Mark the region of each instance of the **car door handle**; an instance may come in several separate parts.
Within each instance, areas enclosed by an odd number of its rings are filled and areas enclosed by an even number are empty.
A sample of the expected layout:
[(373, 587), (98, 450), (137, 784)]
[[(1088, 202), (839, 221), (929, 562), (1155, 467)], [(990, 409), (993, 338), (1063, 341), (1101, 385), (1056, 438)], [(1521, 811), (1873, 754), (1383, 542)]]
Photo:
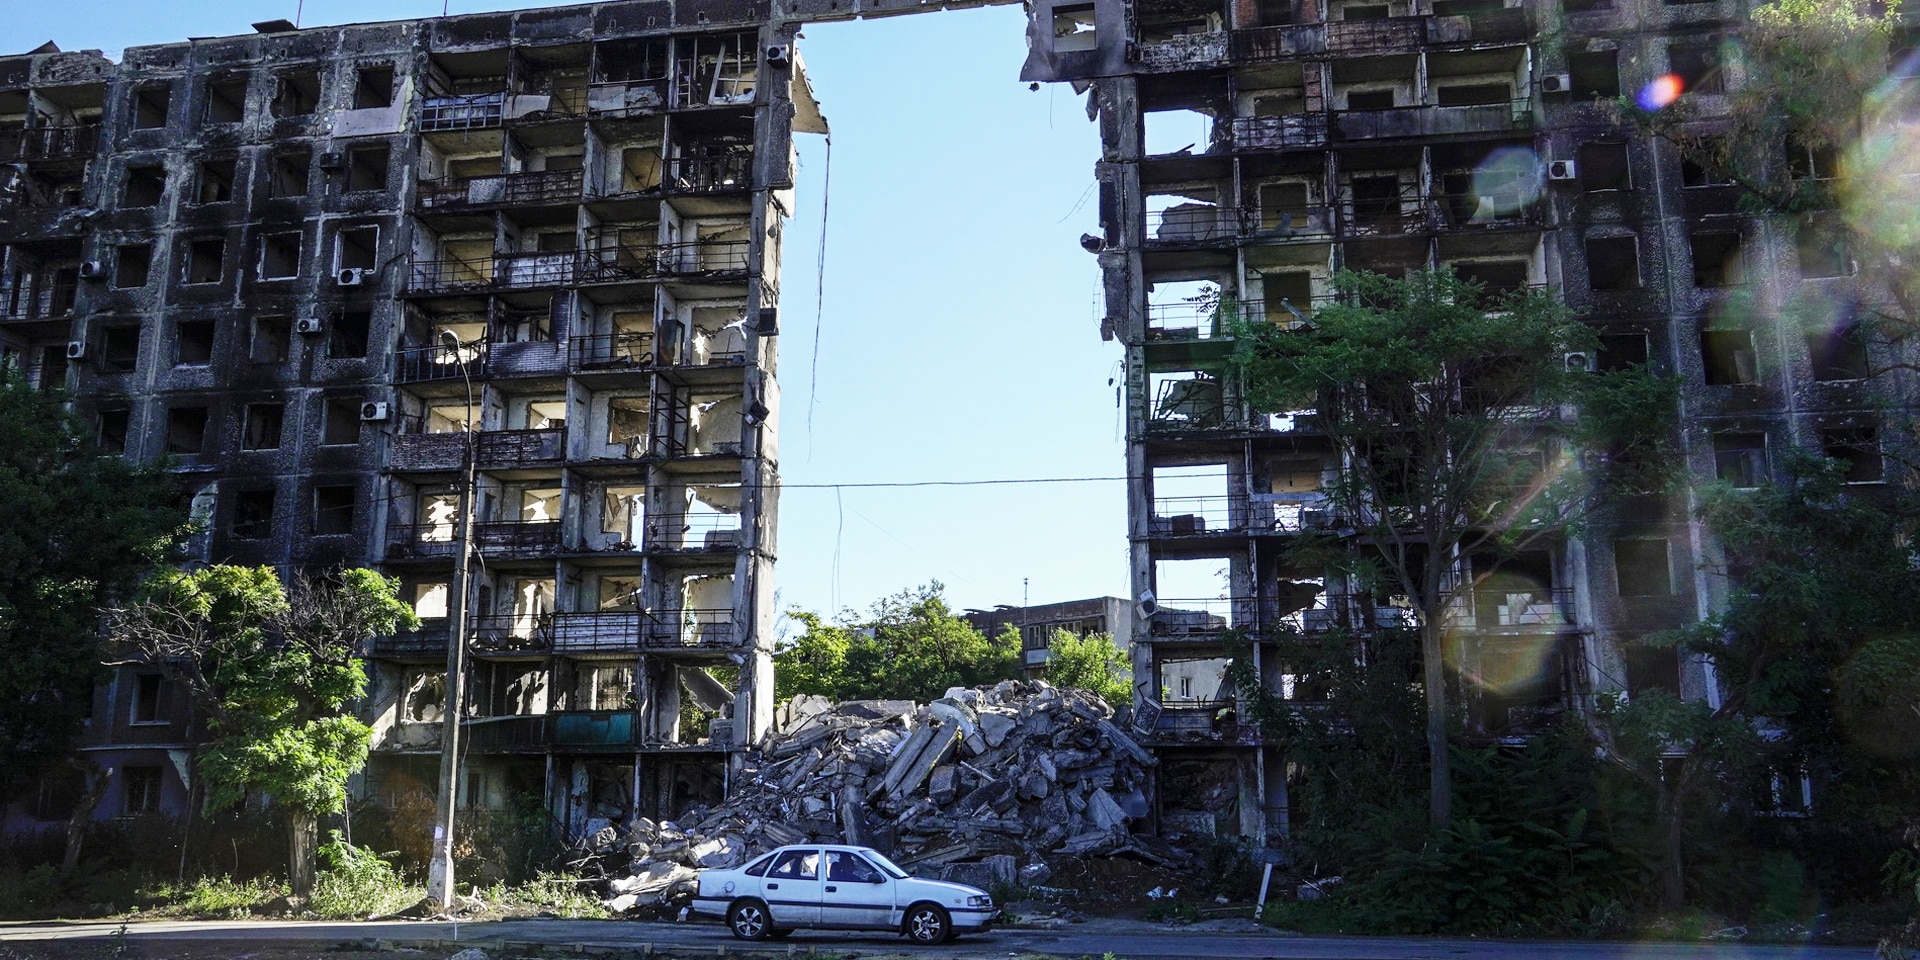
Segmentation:
[(829, 885), (825, 887), (825, 892), (837, 892), (837, 886)]
[(767, 889), (778, 889), (780, 884), (776, 883), (769, 883), (765, 885)]

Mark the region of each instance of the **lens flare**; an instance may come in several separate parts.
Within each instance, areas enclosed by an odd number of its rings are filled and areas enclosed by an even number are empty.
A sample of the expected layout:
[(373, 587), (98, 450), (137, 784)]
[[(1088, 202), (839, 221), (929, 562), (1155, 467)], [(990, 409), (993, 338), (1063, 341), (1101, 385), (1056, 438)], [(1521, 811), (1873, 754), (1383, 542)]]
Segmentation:
[(1483, 213), (1490, 218), (1511, 216), (1533, 205), (1543, 191), (1545, 182), (1545, 164), (1530, 147), (1512, 146), (1494, 150), (1476, 166), (1472, 174), (1472, 193), (1480, 199), (1483, 209), (1474, 215), (1479, 220)]
[(1675, 74), (1667, 74), (1653, 80), (1642, 89), (1637, 98), (1640, 107), (1649, 112), (1661, 110), (1673, 104), (1684, 91), (1685, 85), (1683, 80)]

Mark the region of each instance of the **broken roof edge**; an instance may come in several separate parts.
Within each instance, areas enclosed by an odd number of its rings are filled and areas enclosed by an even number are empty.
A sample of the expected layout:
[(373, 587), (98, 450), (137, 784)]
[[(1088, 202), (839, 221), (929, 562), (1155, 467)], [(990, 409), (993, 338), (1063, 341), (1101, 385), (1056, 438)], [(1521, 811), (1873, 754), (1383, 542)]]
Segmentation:
[(813, 133), (831, 136), (827, 121), (814, 94), (804, 61), (796, 43), (792, 52), (793, 68), (789, 94), (795, 110), (791, 128), (794, 133)]

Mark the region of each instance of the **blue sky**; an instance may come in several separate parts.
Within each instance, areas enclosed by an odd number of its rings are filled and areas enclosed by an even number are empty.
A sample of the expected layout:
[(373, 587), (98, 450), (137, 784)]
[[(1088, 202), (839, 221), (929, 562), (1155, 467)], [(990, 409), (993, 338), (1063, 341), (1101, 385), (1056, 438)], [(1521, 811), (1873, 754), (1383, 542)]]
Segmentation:
[[(1096, 260), (1076, 245), (1081, 232), (1098, 232), (1090, 189), (1099, 141), (1081, 100), (1064, 86), (1031, 91), (1016, 79), (1024, 54), (1024, 17), (1017, 5), (808, 26), (801, 47), (834, 134), (817, 386), (813, 345), (826, 147), (821, 137), (802, 135), (798, 210), (787, 226), (779, 371), (783, 389), (781, 473), (791, 485), (1051, 477), (1116, 477), (1125, 471), (1114, 390), (1121, 350), (1100, 339)], [(1123, 483), (1097, 483), (893, 489), (789, 489), (783, 494), (777, 583), (782, 605), (828, 612), (938, 578), (957, 607), (1021, 603), (1024, 577), (1034, 604), (1127, 592)], [(303, 26), (439, 15), (442, 0), (294, 0), (17, 0), (0, 20), (0, 52), (20, 52), (51, 39), (67, 50), (98, 48), (115, 57), (127, 46), (247, 32), (251, 22), (298, 15)], [(448, 0), (454, 14), (545, 5)]]

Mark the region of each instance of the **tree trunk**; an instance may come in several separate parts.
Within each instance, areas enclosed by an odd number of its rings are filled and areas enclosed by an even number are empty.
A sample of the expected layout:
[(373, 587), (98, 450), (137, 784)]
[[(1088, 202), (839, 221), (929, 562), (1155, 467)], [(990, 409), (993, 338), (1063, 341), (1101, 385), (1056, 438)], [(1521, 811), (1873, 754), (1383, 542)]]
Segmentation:
[(85, 782), (82, 794), (68, 818), (66, 845), (62, 862), (62, 870), (69, 873), (77, 869), (83, 850), (86, 833), (94, 811), (104, 797), (112, 775), (112, 768), (103, 768), (90, 761), (76, 759), (75, 764), (82, 769)]
[(304, 899), (311, 894), (314, 883), (314, 851), (316, 820), (312, 814), (290, 811), (288, 815), (289, 865), (289, 881), (293, 897)]
[(1684, 805), (1679, 791), (1675, 785), (1663, 783), (1660, 790), (1660, 811), (1666, 828), (1663, 846), (1661, 905), (1664, 910), (1675, 911), (1683, 907), (1686, 900), (1684, 862)]
[(1426, 735), (1430, 765), (1430, 825), (1437, 830), (1451, 825), (1451, 790), (1445, 676), (1442, 611), (1422, 611), (1422, 651), (1424, 694), (1426, 706)]

